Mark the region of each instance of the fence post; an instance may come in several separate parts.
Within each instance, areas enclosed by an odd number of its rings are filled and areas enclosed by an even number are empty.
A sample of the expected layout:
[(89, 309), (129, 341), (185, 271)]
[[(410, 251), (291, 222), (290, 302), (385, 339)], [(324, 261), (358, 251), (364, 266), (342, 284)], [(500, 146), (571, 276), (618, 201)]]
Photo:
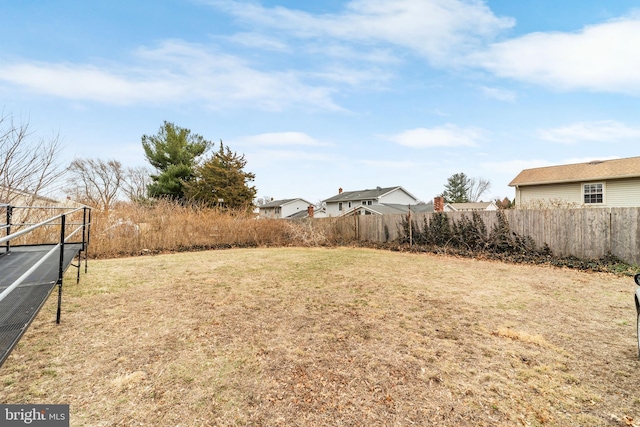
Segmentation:
[(56, 319), (56, 323), (60, 324), (61, 313), (62, 293), (63, 276), (64, 262), (64, 248), (65, 234), (66, 214), (62, 214), (61, 219), (60, 244), (59, 269), (59, 272), (57, 286), (58, 284), (58, 303)]

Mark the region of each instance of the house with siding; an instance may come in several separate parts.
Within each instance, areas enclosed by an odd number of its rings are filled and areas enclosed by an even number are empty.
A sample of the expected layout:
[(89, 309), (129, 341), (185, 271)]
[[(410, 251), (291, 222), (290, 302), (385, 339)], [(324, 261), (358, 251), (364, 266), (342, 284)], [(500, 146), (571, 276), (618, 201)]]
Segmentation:
[(444, 210), (446, 212), (458, 212), (481, 211), (493, 211), (498, 210), (498, 206), (493, 202), (469, 202), (465, 203), (446, 203)]
[(323, 201), (326, 211), (326, 215), (334, 217), (355, 213), (368, 215), (373, 214), (380, 215), (386, 213), (401, 213), (408, 210), (408, 206), (414, 207), (420, 203), (418, 199), (401, 186), (390, 187), (350, 191), (343, 191), (342, 187), (338, 190), (338, 194)]
[(527, 169), (523, 170), (508, 185), (516, 188), (515, 200), (516, 208), (583, 207), (640, 207), (640, 157), (627, 158)]
[(392, 204), (358, 205), (353, 209), (344, 213), (344, 215), (380, 215), (395, 214), (420, 213), (434, 212), (434, 207), (433, 203), (419, 203), (414, 205)]
[(314, 216), (313, 211), (313, 203), (301, 198), (291, 199), (273, 200), (263, 205), (259, 206), (259, 218), (275, 219), (298, 218), (310, 216)]
[(54, 199), (14, 188), (11, 188), (0, 184), (0, 204), (9, 204), (15, 206), (65, 206), (67, 205)]

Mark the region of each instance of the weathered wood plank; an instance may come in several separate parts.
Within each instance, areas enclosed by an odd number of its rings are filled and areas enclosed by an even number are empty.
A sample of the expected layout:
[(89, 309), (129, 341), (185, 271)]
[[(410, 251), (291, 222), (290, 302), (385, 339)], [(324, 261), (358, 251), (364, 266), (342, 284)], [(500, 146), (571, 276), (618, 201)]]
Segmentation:
[[(574, 255), (580, 258), (600, 258), (610, 253), (623, 260), (632, 264), (640, 265), (640, 208), (612, 208), (610, 209), (567, 209), (545, 210), (508, 210), (503, 212), (512, 232), (532, 238), (538, 248), (548, 245), (554, 254), (558, 256)], [(344, 241), (355, 240), (381, 242), (398, 240), (402, 233), (401, 225), (406, 216), (401, 214), (379, 216), (369, 215), (332, 219), (324, 224), (328, 234), (335, 234), (336, 238)], [(477, 212), (478, 216), (484, 221), (488, 234), (498, 223), (497, 212)], [(434, 214), (430, 213), (411, 214), (413, 226), (423, 231), (426, 223), (428, 224)], [(472, 212), (448, 212), (447, 216), (451, 222), (459, 220), (464, 216), (472, 220)]]

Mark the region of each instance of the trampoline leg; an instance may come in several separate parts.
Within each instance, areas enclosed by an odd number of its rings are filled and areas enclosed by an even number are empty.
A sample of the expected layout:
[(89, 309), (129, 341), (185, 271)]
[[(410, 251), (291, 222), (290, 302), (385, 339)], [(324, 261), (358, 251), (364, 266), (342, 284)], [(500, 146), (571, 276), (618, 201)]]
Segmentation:
[(61, 313), (62, 293), (62, 285), (61, 281), (58, 285), (58, 304), (56, 318), (56, 323), (60, 325), (61, 317)]
[(56, 323), (59, 324), (60, 323), (61, 313), (62, 289), (64, 270), (63, 266), (64, 262), (65, 236), (66, 215), (62, 215), (61, 218), (60, 246), (59, 267), (59, 274), (57, 283), (58, 285), (58, 303), (56, 319)]
[(79, 284), (80, 278), (80, 272), (82, 263), (81, 254), (82, 251), (79, 251), (78, 254), (78, 258), (77, 275), (77, 279), (76, 284)]

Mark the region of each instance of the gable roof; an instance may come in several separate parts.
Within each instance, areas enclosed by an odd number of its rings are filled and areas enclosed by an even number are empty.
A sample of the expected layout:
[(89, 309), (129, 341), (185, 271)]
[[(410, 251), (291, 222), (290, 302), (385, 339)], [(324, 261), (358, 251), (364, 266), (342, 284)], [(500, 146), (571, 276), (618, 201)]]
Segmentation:
[(374, 214), (382, 215), (389, 214), (399, 214), (408, 213), (410, 208), (412, 213), (434, 212), (434, 207), (432, 203), (430, 204), (402, 205), (403, 204), (386, 204), (364, 205), (360, 205), (356, 206), (352, 209), (347, 210), (340, 216), (345, 216), (353, 214), (354, 210), (361, 210), (368, 211)]
[(417, 198), (400, 186), (396, 186), (392, 187), (387, 187), (383, 188), (379, 187), (375, 189), (370, 189), (351, 191), (344, 191), (323, 201), (328, 203), (335, 202), (369, 200), (373, 200), (399, 189), (416, 200)]
[(299, 200), (304, 202), (310, 205), (313, 205), (313, 203), (309, 202), (304, 199), (300, 198), (295, 198), (293, 199), (287, 199), (275, 200), (265, 204), (264, 204), (258, 207), (261, 208), (266, 208), (281, 207), (285, 205)]
[(486, 210), (490, 205), (496, 205), (492, 202), (468, 202), (466, 203), (448, 203), (448, 205), (457, 211), (464, 210)]
[[(44, 196), (13, 188), (0, 184), (0, 193), (4, 193), (9, 195), (13, 195), (20, 196), (28, 198), (32, 197), (36, 200), (43, 202), (50, 203), (58, 203), (58, 201), (54, 199)], [(4, 204), (7, 201), (0, 201)]]
[(305, 218), (309, 216), (307, 210), (301, 210), (299, 211), (294, 213), (286, 217), (286, 219), (292, 219), (301, 218)]
[(546, 184), (597, 180), (602, 179), (617, 179), (635, 177), (640, 177), (640, 157), (627, 158), (565, 165), (526, 169), (520, 172), (509, 184), (509, 186), (522, 186)]

